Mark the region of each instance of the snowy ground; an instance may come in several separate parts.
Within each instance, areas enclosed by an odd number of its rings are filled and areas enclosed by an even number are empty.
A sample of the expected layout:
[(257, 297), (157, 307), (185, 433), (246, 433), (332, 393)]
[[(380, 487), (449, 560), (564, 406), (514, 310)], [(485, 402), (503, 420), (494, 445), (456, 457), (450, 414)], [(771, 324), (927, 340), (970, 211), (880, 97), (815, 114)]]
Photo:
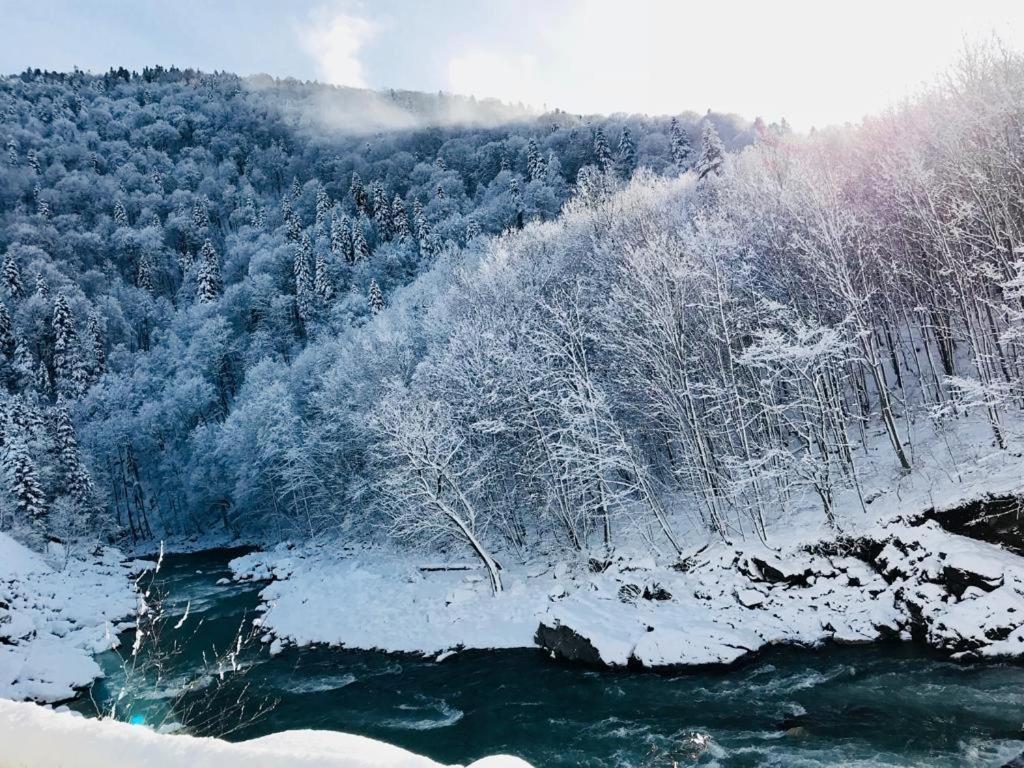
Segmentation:
[[(147, 728), (113, 721), (98, 721), (67, 713), (59, 713), (36, 704), (11, 702), (0, 699), (0, 765), (21, 768), (178, 768), (277, 768), (286, 765), (290, 768), (441, 768), (440, 764), (402, 749), (360, 736), (328, 731), (287, 731), (234, 745), (217, 739), (157, 734)], [(528, 763), (514, 757), (496, 756), (475, 762), (468, 768), (529, 768)]]
[(108, 548), (94, 555), (66, 557), (64, 551), (52, 551), (45, 557), (29, 550), (0, 532), (0, 698), (57, 701), (73, 697), (75, 688), (86, 686), (101, 673), (92, 655), (111, 646), (121, 621), (135, 612), (136, 600), (131, 574), (140, 564), (127, 562), (119, 551)]
[(587, 561), (519, 563), (503, 558), (505, 592), (492, 598), (482, 571), (427, 571), (431, 559), (390, 549), (283, 545), (236, 559), (231, 565), (237, 579), (274, 579), (263, 589), (265, 638), (275, 651), (285, 644), (318, 643), (438, 655), (462, 648), (532, 647), (537, 641), (560, 657), (613, 665), (639, 663), (648, 666), (729, 663), (765, 646), (780, 643), (864, 642), (913, 635), (950, 654), (1024, 656), (1024, 560), (993, 545), (944, 532), (935, 524), (912, 520), (929, 508), (949, 508), (986, 495), (1024, 492), (1024, 470), (1019, 443), (1002, 452), (991, 449), (984, 424), (963, 424), (954, 435), (939, 436), (925, 423), (915, 429), (915, 471), (905, 476), (896, 471), (882, 445), (863, 460), (865, 508), (852, 492), (840, 498), (839, 517), (844, 529), (856, 533), (856, 551), (845, 550), (811, 503), (774, 522), (767, 547), (754, 540), (725, 543), (690, 534), (692, 556), (680, 560), (622, 547), (609, 562), (595, 567)]

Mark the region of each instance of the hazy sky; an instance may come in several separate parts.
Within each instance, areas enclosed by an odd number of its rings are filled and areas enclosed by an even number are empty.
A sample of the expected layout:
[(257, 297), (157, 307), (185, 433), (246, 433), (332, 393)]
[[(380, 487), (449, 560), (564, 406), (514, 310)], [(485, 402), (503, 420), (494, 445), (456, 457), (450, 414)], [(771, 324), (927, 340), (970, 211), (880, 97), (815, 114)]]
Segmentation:
[(313, 79), (341, 84), (459, 92), (581, 112), (677, 113), (686, 109), (728, 111), (774, 119), (784, 116), (800, 128), (854, 119), (881, 108), (928, 81), (953, 59), (964, 42), (997, 33), (1006, 44), (1024, 51), (1024, 0), (733, 0), (631, 0), (625, 3), (608, 0), (347, 0), (176, 0), (160, 2), (113, 0), (0, 0), (0, 73), (14, 73), (28, 67), (103, 70), (116, 64), (136, 68), (155, 63)]

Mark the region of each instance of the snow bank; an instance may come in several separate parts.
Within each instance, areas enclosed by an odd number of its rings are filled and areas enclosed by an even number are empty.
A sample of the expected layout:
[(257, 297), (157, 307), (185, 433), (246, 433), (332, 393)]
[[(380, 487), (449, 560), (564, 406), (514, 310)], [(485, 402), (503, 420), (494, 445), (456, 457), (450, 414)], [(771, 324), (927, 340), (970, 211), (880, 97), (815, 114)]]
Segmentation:
[(111, 636), (119, 628), (112, 625), (135, 612), (136, 600), (130, 577), (131, 567), (117, 550), (105, 549), (86, 559), (60, 557), (60, 569), (50, 564), (44, 557), (27, 549), (5, 534), (0, 533), (0, 698), (57, 701), (73, 697), (75, 688), (87, 685), (102, 673), (91, 655), (111, 647)]
[(887, 638), (917, 639), (957, 657), (1024, 656), (1024, 559), (991, 544), (948, 533), (932, 521), (917, 526), (894, 522), (854, 541), (829, 539), (776, 551), (759, 544), (711, 546), (680, 562), (660, 565), (626, 555), (592, 569), (586, 563), (522, 566), (503, 570), (507, 592), (493, 598), (481, 573), (458, 571), (421, 571), (410, 558), (375, 550), (339, 552), (312, 548), (253, 553), (231, 563), (237, 579), (274, 578), (264, 590), (266, 639), (300, 644), (319, 643), (431, 655), (458, 648), (544, 647), (559, 658), (607, 666), (665, 667), (728, 664), (767, 646), (780, 644), (865, 643)]
[[(112, 721), (97, 721), (31, 704), (0, 701), (0, 765), (24, 768), (178, 768), (279, 768), (286, 765), (290, 768), (440, 768), (440, 764), (402, 749), (359, 736), (327, 731), (289, 731), (237, 744), (210, 738), (158, 734), (146, 728)], [(518, 758), (498, 756), (474, 762), (469, 768), (531, 768)]]
[(314, 547), (290, 548), (283, 545), (268, 552), (257, 552), (233, 560), (230, 567), (238, 580), (275, 579), (260, 593), (266, 607), (261, 624), (278, 639), (300, 645), (318, 643), (395, 652), (416, 652), (431, 655), (455, 648), (511, 648), (532, 646), (539, 618), (547, 604), (547, 592), (557, 586), (553, 578), (531, 578), (527, 570), (504, 571), (505, 592), (494, 598), (482, 571), (422, 570), (416, 558), (379, 548), (342, 552)]

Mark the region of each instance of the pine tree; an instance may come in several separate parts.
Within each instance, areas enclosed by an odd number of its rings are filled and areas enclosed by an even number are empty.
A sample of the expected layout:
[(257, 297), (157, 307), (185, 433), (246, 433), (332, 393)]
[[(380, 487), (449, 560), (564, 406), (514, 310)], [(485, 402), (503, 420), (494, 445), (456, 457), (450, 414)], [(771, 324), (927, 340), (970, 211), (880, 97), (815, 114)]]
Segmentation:
[(594, 141), (593, 141), (595, 157), (600, 170), (606, 172), (612, 169), (612, 155), (603, 131), (601, 127), (596, 127), (594, 134)]
[(383, 185), (379, 182), (374, 182), (372, 199), (373, 207), (373, 220), (379, 238), (383, 240), (390, 240), (392, 237), (392, 227), (391, 214), (388, 203), (387, 195)]
[(358, 212), (364, 212), (367, 203), (365, 190), (358, 172), (353, 172), (349, 189), (349, 193)]
[(251, 227), (258, 229), (262, 228), (261, 218), (261, 214), (258, 208), (256, 200), (252, 192), (246, 194), (245, 203), (245, 211)]
[(113, 217), (115, 224), (119, 227), (129, 227), (129, 220), (126, 208), (121, 200), (119, 200), (115, 203)]
[(81, 359), (74, 319), (66, 297), (61, 291), (55, 298), (52, 323), (55, 338), (54, 342), (53, 367), (58, 391), (73, 397), (80, 395), (86, 382), (85, 367)]
[(8, 163), (11, 167), (18, 165), (18, 147), (16, 141), (12, 138), (10, 138), (7, 143)]
[(27, 345), (23, 341), (18, 339), (12, 367), (15, 386), (15, 390), (24, 390), (33, 384), (35, 374), (34, 363)]
[(47, 512), (46, 501), (35, 463), (30, 455), (24, 430), (9, 422), (5, 429), (3, 457), (3, 466), (9, 491), (13, 497), (17, 508), (24, 521), (32, 525), (39, 533), (43, 533)]
[(29, 166), (35, 175), (39, 175), (41, 172), (41, 168), (39, 158), (35, 150), (29, 150), (27, 153), (27, 161)]
[(302, 191), (302, 187), (296, 175), (292, 180), (290, 188), (290, 198), (292, 202), (297, 201), (301, 195)]
[(37, 214), (44, 219), (49, 219), (52, 213), (50, 205), (48, 201), (40, 197), (37, 200)]
[(432, 258), (435, 254), (433, 234), (422, 207), (418, 201), (414, 203), (414, 222), (417, 240), (418, 241), (421, 258)]
[(5, 388), (13, 389), (17, 388), (19, 376), (15, 366), (16, 360), (15, 356), (18, 350), (18, 340), (15, 334), (6, 306), (0, 301), (0, 392)]
[(136, 285), (152, 294), (155, 289), (155, 266), (152, 254), (147, 250), (140, 256), (137, 272), (136, 281)]
[(220, 265), (218, 255), (210, 240), (205, 240), (199, 255), (200, 265), (197, 280), (198, 301), (205, 303), (214, 302), (219, 298), (222, 287)]
[(385, 307), (385, 302), (384, 297), (378, 284), (375, 279), (371, 279), (368, 294), (368, 302), (372, 314), (377, 316)]
[(364, 224), (365, 216), (361, 216), (352, 222), (352, 231), (351, 235), (352, 247), (352, 253), (350, 263), (367, 260), (370, 254), (368, 245), (365, 236)]
[(14, 331), (9, 313), (5, 304), (0, 301), (0, 355), (8, 361), (13, 361), (17, 347), (18, 341)]
[(530, 181), (536, 181), (543, 180), (546, 172), (546, 163), (544, 157), (540, 152), (535, 138), (530, 138), (527, 145), (527, 164), (528, 176)]
[(318, 234), (326, 228), (332, 208), (332, 202), (327, 192), (321, 185), (317, 192), (315, 206), (315, 230)]
[(396, 194), (391, 204), (391, 210), (392, 232), (394, 237), (400, 240), (411, 236), (406, 208), (402, 198)]
[(74, 427), (68, 409), (63, 401), (59, 401), (55, 410), (54, 419), (55, 444), (58, 458), (63, 475), (64, 486), (71, 497), (83, 508), (90, 504), (93, 496), (93, 485), (81, 459)]
[(630, 132), (628, 127), (623, 127), (617, 152), (616, 164), (619, 176), (625, 179), (631, 178), (636, 166), (636, 149)]
[(293, 262), (293, 270), (295, 285), (295, 292), (297, 312), (300, 319), (303, 323), (307, 323), (313, 318), (314, 310), (314, 300), (315, 296), (310, 261), (310, 256), (312, 249), (312, 244), (308, 233), (303, 233), (302, 239), (296, 250)]
[(724, 147), (718, 134), (711, 122), (706, 122), (703, 129), (701, 151), (694, 167), (699, 179), (703, 179), (712, 173), (718, 174), (724, 159)]
[(207, 201), (205, 197), (199, 197), (194, 201), (192, 215), (192, 221), (197, 235), (201, 236), (205, 234), (210, 225), (210, 221)]
[(41, 271), (37, 271), (35, 279), (35, 294), (42, 299), (48, 299), (49, 295), (49, 287), (44, 275)]
[(315, 261), (314, 274), (314, 290), (317, 297), (324, 303), (330, 302), (334, 295), (334, 288), (329, 271), (326, 258), (322, 250), (318, 250)]
[(4, 286), (8, 295), (12, 298), (21, 298), (24, 294), (24, 289), (21, 280), (20, 271), (15, 261), (11, 255), (7, 255), (4, 260), (3, 273)]
[(478, 221), (474, 218), (470, 218), (466, 227), (466, 241), (468, 242), (479, 236), (481, 233), (481, 229)]
[(330, 238), (331, 252), (336, 257), (341, 258), (350, 263), (352, 259), (351, 221), (342, 211), (340, 205), (335, 205), (332, 213)]
[(517, 229), (521, 229), (524, 224), (523, 216), (524, 212), (523, 207), (523, 197), (519, 185), (518, 177), (512, 177), (510, 184), (510, 199), (513, 207), (514, 215), (514, 225)]
[(680, 126), (677, 119), (673, 117), (670, 124), (670, 147), (672, 158), (680, 171), (685, 170), (688, 164), (692, 149), (688, 132)]
[(98, 309), (94, 308), (89, 313), (87, 329), (89, 350), (91, 354), (91, 363), (89, 367), (90, 381), (95, 382), (106, 372), (105, 341), (104, 320)]

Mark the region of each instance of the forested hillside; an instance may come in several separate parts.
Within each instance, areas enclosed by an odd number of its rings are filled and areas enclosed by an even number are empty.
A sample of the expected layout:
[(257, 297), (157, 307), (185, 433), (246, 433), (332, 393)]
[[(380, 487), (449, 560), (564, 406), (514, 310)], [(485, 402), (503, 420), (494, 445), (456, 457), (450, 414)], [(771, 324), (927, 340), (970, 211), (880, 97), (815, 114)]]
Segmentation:
[[(317, 85), (163, 70), (96, 76), (29, 72), (2, 82), (5, 158), (2, 174), (4, 465), (3, 525), (32, 539), (93, 534), (140, 539), (226, 532), (277, 537), (336, 535), (453, 546), (479, 558), (500, 590), (498, 553), (607, 550), (626, 540), (670, 552), (681, 550), (681, 528), (723, 537), (766, 537), (774, 521), (814, 508), (830, 526), (872, 502), (868, 487), (934, 460), (935, 444), (956, 464), (958, 424), (981, 422), (996, 453), (1012, 445), (1021, 402), (1024, 203), (1024, 66), (1017, 56), (990, 50), (969, 54), (950, 78), (915, 102), (859, 125), (801, 136), (757, 121), (749, 132), (727, 119), (582, 118), (557, 112), (541, 116), (453, 97), (339, 90)], [(917, 434), (929, 434), (928, 453), (918, 452)]]
[(453, 280), (463, 264), (490, 249), (486, 237), (555, 219), (570, 196), (598, 199), (641, 169), (674, 176), (697, 161), (701, 130), (735, 150), (750, 142), (751, 130), (732, 118), (587, 118), (556, 112), (538, 116), (495, 102), (403, 92), (378, 93), (296, 82), (157, 68), (137, 73), (119, 70), (103, 75), (30, 71), (0, 80), (0, 251), (3, 255), (0, 319), (4, 491), (0, 500), (0, 527), (32, 540), (99, 535), (134, 540), (210, 533), (314, 535), (372, 521), (363, 490), (375, 477), (372, 453), (384, 440), (367, 432), (366, 418), (391, 378), (407, 379), (432, 343), (419, 321), (437, 312), (414, 294), (399, 310), (411, 325), (382, 336), (364, 329), (389, 325), (396, 292), (418, 278), (431, 285)]

